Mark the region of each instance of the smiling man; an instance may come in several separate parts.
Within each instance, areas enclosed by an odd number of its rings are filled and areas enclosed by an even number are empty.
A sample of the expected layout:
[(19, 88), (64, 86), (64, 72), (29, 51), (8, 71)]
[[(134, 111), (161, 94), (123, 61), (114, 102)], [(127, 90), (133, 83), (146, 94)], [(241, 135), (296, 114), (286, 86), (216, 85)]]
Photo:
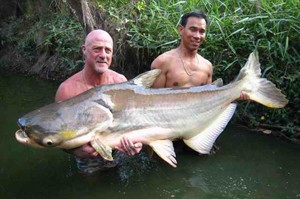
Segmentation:
[(174, 87), (186, 87), (204, 85), (212, 82), (212, 78), (213, 68), (211, 62), (206, 59), (197, 52), (201, 44), (205, 41), (208, 22), (207, 16), (202, 12), (191, 12), (184, 14), (181, 18), (180, 23), (178, 29), (180, 36), (180, 45), (175, 49), (166, 52), (160, 55), (153, 61), (151, 65), (151, 69), (157, 68), (162, 70), (162, 72), (153, 85), (153, 88)]
[[(208, 18), (203, 12), (199, 11), (191, 12), (185, 14), (181, 17), (179, 27), (178, 25), (178, 30), (180, 37), (180, 45), (176, 48), (166, 52), (160, 55), (153, 61), (151, 65), (151, 69), (161, 69), (161, 73), (153, 84), (152, 88), (180, 87), (184, 87), (199, 86), (208, 84), (212, 83), (213, 67), (210, 61), (206, 59), (198, 53), (198, 49), (204, 42), (206, 38), (206, 34), (208, 22)], [(241, 92), (240, 99), (245, 100), (249, 99), (249, 96), (245, 93)], [(175, 147), (180, 150), (183, 146), (182, 141), (181, 143), (177, 143)]]
[[(98, 29), (92, 31), (88, 34), (82, 47), (82, 52), (84, 56), (85, 64), (83, 69), (66, 80), (60, 85), (56, 93), (55, 101), (59, 101), (66, 100), (97, 86), (109, 84), (119, 83), (127, 81), (124, 75), (118, 73), (110, 69), (109, 69), (112, 62), (113, 52), (113, 39), (106, 31)], [(90, 174), (96, 171), (116, 166), (118, 162), (119, 157), (123, 157), (118, 153), (116, 153), (115, 161), (112, 162), (104, 160), (89, 143), (72, 150), (68, 150), (67, 152), (73, 154), (75, 157), (79, 171), (85, 174)], [(139, 152), (142, 147), (142, 143), (133, 143), (125, 137), (121, 141), (121, 146), (116, 148), (116, 149), (129, 155), (133, 155)]]

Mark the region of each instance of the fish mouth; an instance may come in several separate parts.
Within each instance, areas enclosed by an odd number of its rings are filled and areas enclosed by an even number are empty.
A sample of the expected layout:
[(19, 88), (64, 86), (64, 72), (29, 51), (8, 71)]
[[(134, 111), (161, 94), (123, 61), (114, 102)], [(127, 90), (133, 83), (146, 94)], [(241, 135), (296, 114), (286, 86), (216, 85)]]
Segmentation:
[(15, 137), (17, 141), (23, 144), (32, 146), (40, 148), (44, 148), (43, 147), (32, 141), (28, 136), (24, 130), (20, 129), (15, 132)]

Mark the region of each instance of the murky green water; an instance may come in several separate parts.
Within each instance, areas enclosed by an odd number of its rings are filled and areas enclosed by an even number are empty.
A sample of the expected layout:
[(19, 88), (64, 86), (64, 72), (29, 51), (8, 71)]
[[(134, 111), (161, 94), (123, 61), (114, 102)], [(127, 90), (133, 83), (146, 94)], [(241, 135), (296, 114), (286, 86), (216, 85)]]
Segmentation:
[(65, 153), (56, 149), (35, 149), (24, 146), (15, 141), (14, 132), (18, 129), (16, 122), (18, 117), (41, 106), (52, 102), (58, 83), (15, 75), (6, 75), (0, 74), (0, 81), (0, 198), (112, 198), (153, 198), (157, 199), (174, 198), (190, 199), (199, 198), (300, 198), (300, 147), (294, 145), (283, 140), (266, 135), (250, 132), (245, 129), (231, 126), (227, 127), (217, 142), (220, 149), (216, 154), (209, 156), (201, 156), (185, 151), (177, 154), (178, 168), (173, 168), (156, 158), (150, 160), (143, 154), (135, 158), (130, 158), (118, 168), (100, 172), (92, 176), (83, 176), (77, 173), (73, 159)]

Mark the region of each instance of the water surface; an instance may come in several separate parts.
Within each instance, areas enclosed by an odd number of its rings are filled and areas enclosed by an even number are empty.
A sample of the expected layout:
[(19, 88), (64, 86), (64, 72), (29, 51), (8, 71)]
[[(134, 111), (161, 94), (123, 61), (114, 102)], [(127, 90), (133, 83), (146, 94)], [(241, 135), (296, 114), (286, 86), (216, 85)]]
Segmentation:
[(73, 159), (67, 154), (57, 149), (35, 149), (20, 144), (15, 141), (14, 134), (18, 128), (16, 124), (17, 118), (30, 111), (52, 102), (58, 83), (34, 78), (11, 74), (0, 74), (0, 198), (117, 198), (153, 198), (157, 199), (174, 198), (190, 199), (199, 198), (300, 198), (300, 148), (284, 140), (264, 134), (252, 132), (246, 129), (229, 125), (216, 142), (220, 148), (217, 153), (209, 156), (200, 156), (185, 150), (177, 154), (178, 167), (174, 169), (156, 157), (150, 159), (143, 153), (136, 157), (127, 159), (117, 168), (103, 171), (91, 176), (84, 176), (77, 173)]

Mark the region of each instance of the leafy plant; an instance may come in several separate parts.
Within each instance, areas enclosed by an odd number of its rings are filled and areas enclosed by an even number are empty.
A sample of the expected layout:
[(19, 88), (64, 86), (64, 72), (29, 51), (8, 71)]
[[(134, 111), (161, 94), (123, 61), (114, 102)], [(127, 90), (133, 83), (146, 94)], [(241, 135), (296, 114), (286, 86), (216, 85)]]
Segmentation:
[(1, 35), (5, 35), (1, 42), (7, 43), (4, 45), (15, 45), (20, 51), (28, 61), (34, 63), (38, 58), (41, 54), (46, 52), (51, 55), (58, 54), (67, 65), (65, 66), (71, 69), (75, 67), (78, 60), (81, 59), (80, 46), (83, 41), (83, 32), (82, 28), (79, 23), (74, 20), (68, 16), (65, 16), (58, 13), (55, 13), (50, 16), (44, 16), (40, 17), (36, 16), (30, 16), (26, 18), (20, 18), (11, 23), (7, 26), (1, 30)]
[[(287, 126), (281, 130), (293, 134), (296, 132), (292, 129), (299, 129), (299, 97), (300, 79), (299, 68), (300, 58), (298, 49), (300, 49), (299, 32), (300, 34), (300, 13), (299, 11), (300, 5), (299, 1), (293, 0), (289, 1), (277, 0), (273, 1), (261, 0), (245, 0), (237, 1), (229, 0), (225, 1), (217, 0), (212, 1), (208, 0), (175, 1), (171, 0), (166, 0), (156, 1), (152, 0), (128, 1), (123, 0), (121, 1), (116, 1), (108, 7), (100, 3), (110, 15), (115, 16), (116, 22), (119, 23), (126, 21), (123, 31), (130, 37), (126, 40), (133, 48), (142, 50), (156, 56), (178, 45), (178, 40), (177, 25), (181, 15), (186, 12), (197, 10), (202, 10), (208, 14), (210, 21), (206, 44), (205, 42), (198, 52), (203, 55), (213, 63), (214, 67), (214, 78), (222, 77), (227, 83), (234, 78), (247, 59), (249, 54), (254, 50), (258, 50), (262, 67), (263, 76), (275, 83), (278, 88), (280, 88), (290, 101), (286, 108), (278, 110), (268, 109), (256, 104), (248, 103), (244, 102), (236, 115), (240, 121), (250, 121), (249, 125), (256, 126), (266, 123), (276, 126)], [(122, 1), (122, 7), (113, 7), (114, 4), (120, 6)], [(122, 12), (126, 6), (127, 12)], [(147, 60), (147, 54), (143, 57)], [(148, 60), (150, 65), (152, 60)]]
[[(277, 110), (269, 109), (255, 103), (242, 102), (237, 112), (235, 119), (253, 126), (268, 125), (280, 127), (288, 136), (294, 136), (299, 133), (300, 87), (300, 74), (299, 70), (300, 60), (299, 52), (300, 46), (300, 11), (300, 2), (295, 0), (286, 1), (282, 0), (269, 1), (265, 0), (242, 0), (238, 1), (230, 0), (223, 1), (219, 0), (191, 0), (187, 1), (163, 0), (158, 1), (152, 0), (118, 0), (112, 1), (92, 0), (97, 6), (102, 14), (106, 14), (105, 18), (120, 36), (116, 41), (118, 47), (116, 51), (119, 60), (125, 60), (118, 63), (118, 67), (138, 73), (148, 70), (153, 58), (166, 51), (178, 45), (178, 37), (177, 26), (181, 15), (189, 11), (202, 10), (207, 14), (210, 20), (206, 41), (199, 49), (199, 53), (212, 62), (214, 66), (214, 79), (222, 77), (226, 84), (236, 76), (240, 69), (244, 65), (249, 54), (254, 50), (258, 50), (262, 69), (262, 76), (275, 83), (289, 99), (289, 103), (286, 108)], [(31, 16), (24, 18), (14, 19), (11, 23), (0, 30), (1, 46), (16, 46), (25, 56), (29, 61), (33, 62), (44, 52), (60, 55), (62, 61), (67, 68), (74, 68), (83, 62), (79, 50), (82, 42), (83, 30), (77, 22), (62, 12), (53, 12), (50, 16)], [(120, 54), (126, 58), (120, 59)], [(140, 70), (141, 65), (144, 69)], [(132, 66), (127, 64), (131, 62)]]

